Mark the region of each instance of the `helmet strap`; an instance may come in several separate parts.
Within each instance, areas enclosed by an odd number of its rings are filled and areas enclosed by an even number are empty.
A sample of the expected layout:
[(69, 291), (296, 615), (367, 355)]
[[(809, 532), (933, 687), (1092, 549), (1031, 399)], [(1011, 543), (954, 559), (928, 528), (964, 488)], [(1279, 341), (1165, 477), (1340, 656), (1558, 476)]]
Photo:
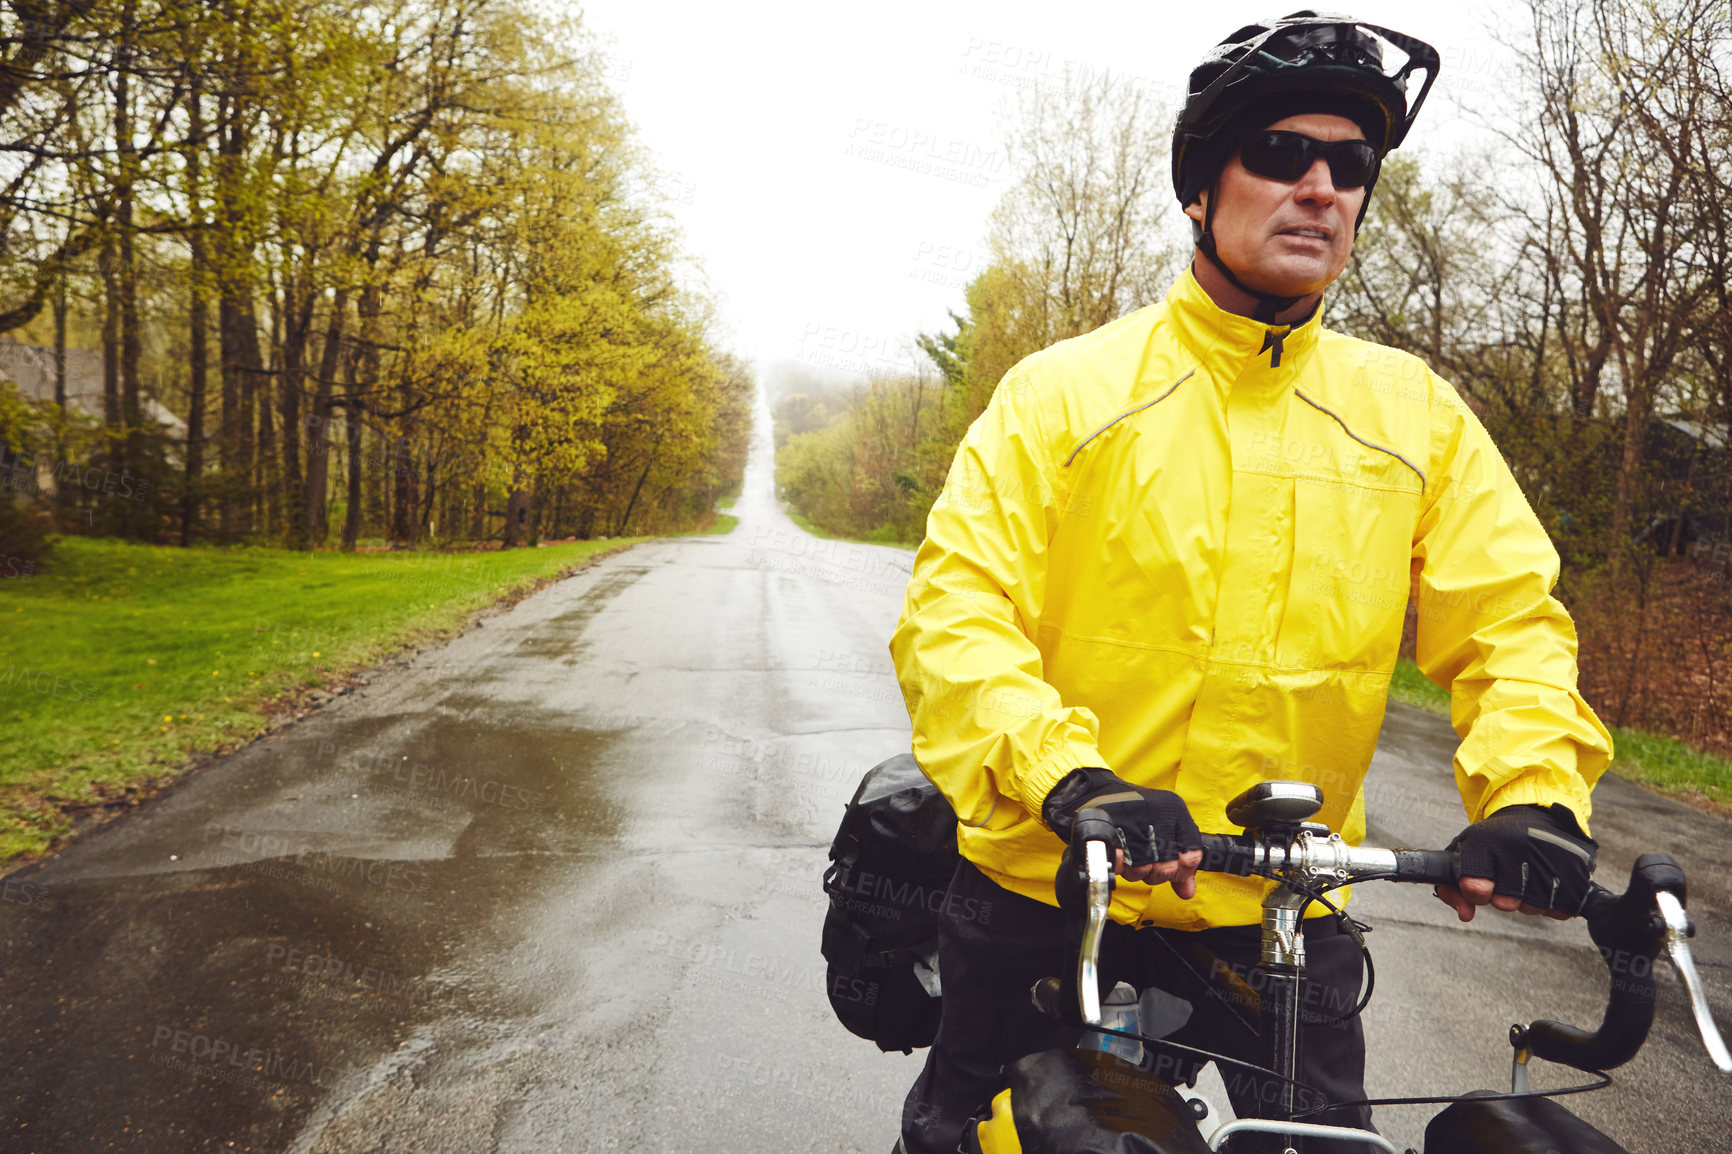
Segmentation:
[(1227, 265), (1218, 253), (1212, 228), (1213, 218), (1218, 198), (1219, 178), (1209, 188), (1205, 208), (1205, 218), (1201, 225), (1193, 224), (1196, 247), (1224, 276), (1230, 284), (1251, 296), (1257, 301), (1252, 313), (1252, 319), (1271, 325), (1277, 324), (1276, 317), (1297, 303), (1302, 296), (1278, 296), (1255, 289), (1245, 284)]

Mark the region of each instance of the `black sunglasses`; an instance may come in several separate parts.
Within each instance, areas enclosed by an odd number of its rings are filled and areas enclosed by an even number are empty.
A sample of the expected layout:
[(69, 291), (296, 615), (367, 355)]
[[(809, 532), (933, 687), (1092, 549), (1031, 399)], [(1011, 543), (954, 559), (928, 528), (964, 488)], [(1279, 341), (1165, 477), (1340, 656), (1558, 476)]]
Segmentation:
[(1299, 133), (1281, 130), (1267, 130), (1254, 135), (1240, 147), (1240, 161), (1251, 172), (1269, 179), (1290, 183), (1297, 182), (1321, 156), (1327, 161), (1333, 186), (1337, 189), (1363, 188), (1378, 171), (1379, 157), (1374, 147), (1363, 139), (1324, 142)]

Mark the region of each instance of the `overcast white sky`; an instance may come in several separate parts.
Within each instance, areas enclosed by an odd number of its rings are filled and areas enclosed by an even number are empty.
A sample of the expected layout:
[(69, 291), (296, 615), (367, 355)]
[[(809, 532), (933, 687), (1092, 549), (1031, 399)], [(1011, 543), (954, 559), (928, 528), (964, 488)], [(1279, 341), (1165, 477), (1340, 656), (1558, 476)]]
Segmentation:
[[(663, 171), (685, 241), (721, 306), (731, 349), (762, 364), (791, 359), (861, 375), (906, 366), (913, 334), (948, 327), (946, 309), (962, 310), (962, 286), (980, 269), (987, 217), (1008, 183), (999, 127), (1020, 86), (1060, 82), (1068, 69), (1112, 70), (1173, 96), (1207, 48), (1245, 22), (1291, 10), (1291, 0), (1209, 3), (1109, 0), (1064, 5), (1013, 0), (883, 0), (866, 6), (811, 0), (588, 0), (580, 5), (587, 25), (613, 56), (612, 83)], [(1454, 142), (1470, 131), (1451, 98), (1483, 98), (1492, 88), (1503, 52), (1485, 30), (1484, 3), (1355, 0), (1352, 15), (1426, 39), (1443, 55), (1439, 82), (1413, 132), (1419, 143)], [(1503, 4), (1506, 36), (1520, 34), (1520, 6)]]

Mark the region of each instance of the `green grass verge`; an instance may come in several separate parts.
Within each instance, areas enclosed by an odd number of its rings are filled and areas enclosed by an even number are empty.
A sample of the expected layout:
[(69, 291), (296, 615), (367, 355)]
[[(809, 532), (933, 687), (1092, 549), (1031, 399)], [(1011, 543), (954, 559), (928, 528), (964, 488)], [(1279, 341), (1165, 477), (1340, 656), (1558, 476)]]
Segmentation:
[(831, 533), (815, 525), (803, 515), (790, 508), (787, 511), (789, 517), (798, 527), (812, 535), (826, 540), (860, 540), (856, 538), (850, 538)]
[[(1612, 768), (1619, 776), (1724, 815), (1732, 816), (1732, 759), (1700, 750), (1675, 738), (1632, 729), (1610, 726), (1615, 752)], [(1411, 659), (1399, 659), (1390, 684), (1390, 699), (1448, 716), (1450, 695), (1427, 679)]]
[(1732, 816), (1732, 760), (1693, 747), (1672, 737), (1617, 727), (1612, 727), (1615, 753), (1612, 769), (1621, 776), (1727, 816)]
[(738, 517), (724, 513), (715, 515), (715, 522), (701, 532), (705, 535), (724, 535), (732, 532), (738, 524)]
[(262, 548), (187, 550), (69, 537), (54, 550), (51, 567), (27, 581), (7, 581), (0, 605), (0, 860), (45, 849), (89, 807), (119, 803), (170, 776), (190, 757), (242, 743), (259, 733), (305, 689), (326, 686), (398, 649), (447, 636), (477, 609), (515, 596), (587, 558), (638, 539), (581, 542), (505, 551), (468, 553), (298, 553)]
[(798, 527), (812, 535), (824, 539), (845, 541), (864, 544), (886, 545), (909, 549), (917, 548), (920, 543), (919, 539), (911, 542), (902, 539), (887, 527), (871, 531), (864, 537), (849, 536), (830, 532), (816, 525), (803, 515), (790, 508), (786, 510), (789, 517)]
[(1393, 674), (1389, 690), (1389, 699), (1447, 716), (1449, 712), (1450, 694), (1432, 683), (1418, 668), (1414, 662), (1407, 658), (1399, 658)]

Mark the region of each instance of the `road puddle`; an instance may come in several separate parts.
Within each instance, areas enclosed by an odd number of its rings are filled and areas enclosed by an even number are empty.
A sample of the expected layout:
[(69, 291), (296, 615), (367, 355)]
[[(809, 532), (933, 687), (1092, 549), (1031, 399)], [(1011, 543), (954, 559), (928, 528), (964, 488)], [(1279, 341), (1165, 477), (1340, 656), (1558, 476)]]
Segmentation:
[(573, 728), (558, 716), (456, 697), (422, 714), (363, 717), (242, 754), (225, 770), (236, 775), (235, 804), (177, 805), (173, 795), (141, 811), (125, 836), (100, 830), (52, 861), (8, 880), (30, 903), (0, 904), (0, 1064), (7, 1090), (0, 1150), (85, 1149), (140, 1150), (281, 1149), (320, 1100), (348, 1093), (430, 1019), (498, 1023), (528, 1010), (531, 994), (487, 971), (487, 950), (515, 939), (538, 894), (612, 842), (622, 819), (599, 773), (618, 734)]

